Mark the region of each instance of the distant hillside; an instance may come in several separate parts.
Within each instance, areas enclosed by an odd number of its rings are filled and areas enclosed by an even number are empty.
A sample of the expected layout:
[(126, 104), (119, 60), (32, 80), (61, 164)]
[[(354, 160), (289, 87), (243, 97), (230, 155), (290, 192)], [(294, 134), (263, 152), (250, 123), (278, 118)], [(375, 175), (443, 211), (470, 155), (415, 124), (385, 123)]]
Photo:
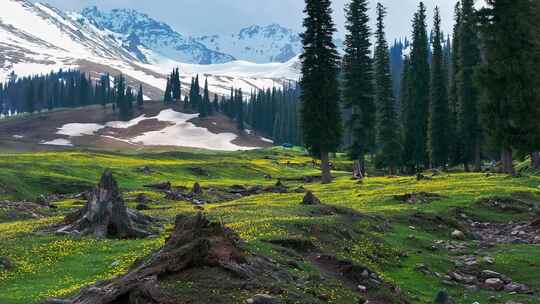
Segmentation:
[(160, 102), (146, 101), (143, 111), (137, 111), (131, 120), (126, 122), (118, 121), (118, 116), (111, 107), (91, 106), (74, 109), (61, 109), (50, 112), (30, 115), (14, 119), (0, 120), (0, 145), (3, 150), (30, 151), (39, 150), (60, 149), (78, 147), (120, 150), (126, 149), (167, 148), (182, 147), (229, 151), (244, 150), (271, 146), (272, 142), (252, 132), (238, 132), (235, 122), (222, 115), (216, 115), (203, 119), (198, 118), (198, 114), (184, 113), (182, 108), (167, 108)]

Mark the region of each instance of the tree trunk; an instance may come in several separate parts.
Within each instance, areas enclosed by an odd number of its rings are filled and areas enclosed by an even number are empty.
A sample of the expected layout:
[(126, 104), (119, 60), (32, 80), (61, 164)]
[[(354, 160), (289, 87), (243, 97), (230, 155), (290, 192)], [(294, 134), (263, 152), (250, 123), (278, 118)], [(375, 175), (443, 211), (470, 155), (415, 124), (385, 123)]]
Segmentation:
[(466, 173), (467, 171), (467, 173), (471, 171), (470, 168), (469, 163), (467, 162), (464, 163), (464, 169)]
[(481, 149), (480, 144), (476, 144), (475, 149), (475, 157), (474, 168), (474, 172), (481, 172), (482, 168), (481, 163)]
[(531, 167), (536, 170), (539, 169), (540, 169), (540, 153), (538, 152), (532, 152), (531, 155)]
[(321, 164), (322, 178), (322, 182), (323, 184), (327, 184), (331, 183), (332, 179), (330, 167), (329, 158), (329, 153), (327, 152), (321, 152)]
[(515, 175), (515, 170), (513, 164), (513, 157), (511, 148), (503, 148), (502, 152), (501, 152), (502, 172), (503, 173), (511, 175)]
[(363, 176), (362, 168), (361, 164), (359, 160), (355, 160), (353, 164), (353, 178), (355, 179), (362, 180), (364, 175)]

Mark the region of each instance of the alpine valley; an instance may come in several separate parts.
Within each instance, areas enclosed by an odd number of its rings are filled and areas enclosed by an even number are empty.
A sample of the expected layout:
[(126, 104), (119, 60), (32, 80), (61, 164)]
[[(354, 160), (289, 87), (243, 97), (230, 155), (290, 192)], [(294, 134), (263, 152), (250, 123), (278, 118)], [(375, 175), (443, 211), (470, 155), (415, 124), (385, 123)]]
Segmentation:
[(153, 19), (147, 15), (130, 9), (116, 9), (106, 12), (90, 7), (78, 12), (65, 12), (47, 4), (35, 3), (25, 0), (1, 0), (0, 5), (0, 82), (4, 82), (12, 71), (21, 76), (45, 73), (59, 69), (76, 68), (97, 78), (101, 73), (124, 74), (130, 84), (142, 83), (148, 98), (155, 99), (161, 98), (165, 88), (167, 75), (174, 67), (180, 67), (182, 84), (188, 84), (194, 75), (199, 74), (208, 78), (210, 92), (222, 95), (227, 94), (231, 87), (241, 88), (246, 92), (280, 86), (299, 77), (299, 69), (297, 57), (301, 50), (299, 34), (275, 24), (264, 26), (255, 25), (241, 30), (236, 34), (214, 35), (195, 37), (178, 32), (165, 23)]

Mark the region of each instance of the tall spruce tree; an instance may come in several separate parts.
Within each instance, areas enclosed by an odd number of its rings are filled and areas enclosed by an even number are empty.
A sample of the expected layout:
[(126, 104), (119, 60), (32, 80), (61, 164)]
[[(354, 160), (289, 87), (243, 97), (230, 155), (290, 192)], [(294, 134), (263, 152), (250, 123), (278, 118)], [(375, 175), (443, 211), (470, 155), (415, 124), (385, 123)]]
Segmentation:
[(385, 28), (384, 19), (386, 15), (386, 9), (381, 3), (377, 3), (377, 24), (375, 54), (375, 97), (379, 120), (379, 128), (378, 141), (380, 150), (377, 159), (379, 164), (389, 169), (389, 174), (396, 174), (396, 169), (400, 164), (401, 150), (400, 129), (395, 98), (393, 94), (392, 79), (390, 68), (390, 57), (388, 45), (385, 34)]
[(350, 157), (357, 163), (354, 168), (361, 168), (362, 175), (365, 175), (365, 155), (370, 152), (374, 151), (375, 146), (376, 128), (376, 107), (374, 99), (373, 76), (370, 35), (368, 8), (368, 0), (352, 0), (345, 8), (346, 19), (345, 54), (343, 58), (343, 99), (345, 107), (352, 112), (347, 125), (352, 136), (352, 143), (349, 151)]
[(459, 136), (462, 140), (463, 144), (462, 146), (463, 152), (462, 158), (466, 171), (470, 170), (469, 164), (474, 163), (475, 172), (480, 170), (481, 144), (481, 128), (479, 119), (479, 94), (474, 79), (474, 73), (480, 62), (480, 56), (478, 36), (477, 20), (474, 5), (474, 0), (462, 0), (460, 31), (459, 36), (459, 62), (458, 87), (459, 115), (458, 121), (459, 127)]
[(332, 178), (330, 169), (329, 153), (337, 150), (341, 142), (342, 132), (342, 127), (340, 107), (340, 96), (338, 80), (339, 55), (333, 40), (333, 35), (336, 31), (332, 17), (331, 0), (306, 0), (306, 6), (304, 11), (306, 15), (303, 24), (305, 31), (301, 36), (304, 50), (300, 57), (302, 64), (302, 76), (300, 81), (302, 106), (301, 112), (304, 143), (310, 152), (321, 159), (322, 183), (330, 183)]
[(407, 158), (403, 160), (408, 166), (410, 171), (418, 170), (429, 165), (429, 159), (427, 150), (428, 132), (428, 124), (430, 93), (430, 69), (428, 60), (429, 56), (429, 44), (426, 21), (426, 8), (423, 2), (420, 2), (418, 10), (415, 14), (413, 21), (413, 35), (412, 48), (410, 60), (409, 82), (410, 90), (409, 103), (406, 110), (408, 122), (406, 126), (405, 135), (405, 151), (409, 151), (405, 155)]
[(244, 105), (242, 89), (239, 89), (236, 94), (236, 103), (235, 101), (236, 107), (236, 114), (237, 126), (239, 131), (243, 131), (245, 129), (244, 122)]
[(164, 102), (165, 104), (169, 104), (172, 103), (173, 99), (172, 94), (172, 88), (171, 79), (169, 76), (167, 79), (166, 87), (164, 95)]
[(432, 34), (432, 50), (433, 52), (431, 64), (431, 101), (429, 131), (430, 157), (432, 166), (446, 168), (449, 156), (449, 141), (450, 143), (449, 132), (450, 128), (449, 121), (449, 112), (447, 90), (447, 72), (444, 61), (443, 46), (444, 38), (441, 29), (441, 20), (439, 8), (436, 6), (434, 14), (434, 24)]
[(513, 150), (524, 151), (529, 153), (537, 151), (540, 147), (539, 143), (540, 123), (538, 119), (540, 115), (540, 79), (538, 72), (540, 65), (540, 2), (527, 0), (487, 0), (488, 7), (482, 10), (480, 14), (480, 20), (483, 43), (482, 51), (484, 60), (479, 73), (479, 78), (484, 97), (482, 103), (482, 113), (485, 129), (492, 143), (501, 150), (502, 169), (504, 173), (515, 174), (513, 163)]
[(206, 79), (205, 82), (203, 95), (202, 102), (199, 103), (199, 117), (204, 118), (209, 116), (210, 105), (210, 101), (208, 85), (208, 79)]
[(461, 2), (458, 1), (455, 6), (454, 24), (451, 47), (451, 60), (449, 72), (448, 98), (449, 100), (449, 129), (450, 133), (449, 135), (450, 139), (449, 144), (449, 158), (450, 164), (454, 166), (462, 163), (462, 148), (463, 144), (460, 136), (459, 135), (459, 113), (460, 111), (458, 93), (458, 77), (460, 69), (460, 38), (461, 16)]
[(141, 110), (143, 107), (144, 103), (143, 88), (141, 83), (139, 86), (139, 87), (137, 95), (137, 105), (139, 110)]
[(181, 101), (181, 85), (179, 68), (175, 68), (177, 69), (174, 69), (171, 75), (171, 84), (172, 100), (175, 104), (176, 103)]

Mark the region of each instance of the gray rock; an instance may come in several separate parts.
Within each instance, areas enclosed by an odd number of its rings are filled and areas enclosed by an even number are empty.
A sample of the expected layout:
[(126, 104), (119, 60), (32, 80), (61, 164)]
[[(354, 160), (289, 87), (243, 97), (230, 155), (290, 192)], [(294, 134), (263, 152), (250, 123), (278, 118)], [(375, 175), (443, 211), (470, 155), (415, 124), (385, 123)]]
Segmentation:
[(451, 233), (451, 237), (454, 239), (459, 240), (464, 240), (465, 238), (465, 234), (461, 231), (459, 230), (455, 230)]
[(516, 283), (509, 283), (504, 286), (504, 290), (507, 292), (518, 292), (527, 291), (528, 289), (525, 285)]
[(485, 280), (485, 284), (486, 288), (496, 290), (501, 290), (503, 289), (505, 285), (503, 281), (501, 279), (497, 278), (490, 278)]
[(265, 294), (258, 294), (254, 296), (246, 301), (247, 304), (280, 304), (283, 303), (279, 300), (275, 298)]
[(443, 291), (439, 291), (436, 296), (434, 302), (434, 303), (439, 304), (454, 304), (455, 302), (447, 292)]
[(9, 271), (13, 269), (14, 268), (13, 263), (8, 257), (6, 257), (0, 256), (0, 270), (4, 270)]
[(497, 278), (501, 279), (503, 276), (503, 275), (497, 272), (489, 270), (483, 270), (481, 273), (481, 275), (482, 277), (487, 279), (490, 278)]

